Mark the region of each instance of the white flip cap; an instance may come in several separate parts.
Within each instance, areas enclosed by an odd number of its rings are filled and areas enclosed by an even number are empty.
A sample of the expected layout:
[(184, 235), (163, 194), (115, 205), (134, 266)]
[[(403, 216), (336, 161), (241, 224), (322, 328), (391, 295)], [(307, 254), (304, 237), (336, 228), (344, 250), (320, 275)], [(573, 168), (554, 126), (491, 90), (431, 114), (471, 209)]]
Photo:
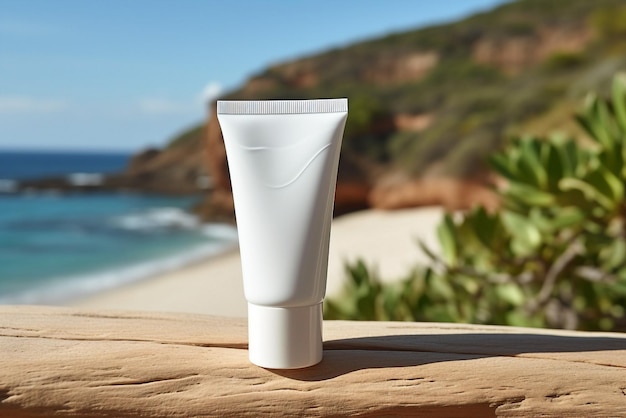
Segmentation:
[(285, 308), (260, 306), (248, 303), (248, 312), (249, 356), (251, 362), (261, 367), (273, 369), (291, 369), (308, 367), (320, 362), (322, 358), (322, 303), (310, 306)]

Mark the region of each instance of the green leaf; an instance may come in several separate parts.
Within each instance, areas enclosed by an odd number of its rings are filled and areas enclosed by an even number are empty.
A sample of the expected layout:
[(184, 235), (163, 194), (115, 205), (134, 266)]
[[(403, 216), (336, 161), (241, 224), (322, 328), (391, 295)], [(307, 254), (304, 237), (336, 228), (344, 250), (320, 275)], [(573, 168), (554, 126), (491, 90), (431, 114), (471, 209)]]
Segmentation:
[(542, 240), (541, 234), (538, 228), (525, 217), (511, 212), (503, 212), (502, 217), (503, 223), (511, 235), (512, 237), (512, 250), (519, 256), (524, 256), (532, 254), (539, 246), (541, 244)]
[(546, 181), (547, 177), (545, 169), (542, 165), (540, 159), (540, 145), (537, 139), (525, 139), (520, 142), (522, 153), (517, 165), (518, 172), (520, 173), (520, 180), (527, 184), (535, 186), (540, 189), (544, 189), (546, 186)]
[(623, 135), (626, 135), (626, 73), (620, 73), (614, 77), (612, 85), (612, 103), (617, 123), (620, 127)]
[(382, 289), (382, 304), (385, 320), (402, 320), (402, 310), (403, 306), (400, 300), (400, 295), (395, 286), (389, 285)]
[(505, 193), (520, 201), (530, 205), (545, 206), (552, 206), (555, 202), (555, 197), (551, 194), (537, 189), (537, 188), (520, 183), (515, 183), (511, 182), (505, 191)]
[(442, 299), (451, 301), (454, 299), (455, 295), (454, 289), (451, 286), (449, 277), (443, 276), (434, 275), (431, 279), (429, 285), (428, 291), (431, 296), (436, 299)]
[(551, 218), (545, 213), (546, 211), (541, 208), (537, 207), (532, 207), (528, 213), (528, 217), (529, 221), (533, 223), (542, 233), (547, 234), (552, 234), (555, 229)]
[(576, 116), (579, 123), (589, 134), (592, 138), (603, 147), (609, 147), (612, 141), (609, 132), (608, 109), (605, 103), (599, 100), (596, 95), (590, 94), (586, 97), (583, 111)]
[(569, 207), (571, 208), (563, 208), (558, 211), (555, 216), (552, 220), (552, 227), (556, 230), (567, 228), (581, 223), (586, 217), (583, 211), (578, 208)]
[(598, 157), (601, 163), (616, 176), (621, 176), (622, 171), (624, 167), (624, 156), (622, 152), (622, 144), (614, 143), (611, 149), (606, 149), (601, 152)]
[(454, 221), (449, 213), (446, 213), (442, 221), (437, 228), (437, 232), (443, 255), (444, 260), (451, 265), (455, 266), (458, 260), (458, 256)]
[(563, 190), (570, 188), (577, 188), (583, 192), (587, 198), (596, 202), (608, 209), (612, 210), (619, 206), (624, 198), (624, 184), (611, 171), (604, 167), (599, 168), (591, 171), (582, 180), (574, 179), (564, 179)]
[(506, 314), (506, 320), (507, 324), (512, 326), (535, 327), (546, 327), (544, 322), (539, 316), (529, 317), (525, 311), (519, 310), (514, 310)]
[(518, 180), (519, 174), (514, 166), (506, 155), (501, 154), (497, 153), (499, 154), (494, 154), (489, 157), (489, 162), (492, 167), (501, 175), (506, 178), (512, 180)]
[(511, 283), (508, 283), (497, 286), (495, 290), (497, 295), (499, 299), (510, 304), (514, 306), (521, 306), (525, 301), (525, 296), (523, 292), (517, 284)]
[(567, 141), (561, 146), (557, 148), (561, 162), (561, 166), (563, 167), (563, 177), (572, 176), (576, 176), (577, 168), (579, 164), (579, 156), (577, 144), (573, 141), (569, 140), (571, 141)]
[(606, 260), (606, 265), (609, 269), (613, 269), (622, 267), (626, 266), (626, 241), (623, 239), (616, 239), (611, 245), (604, 248), (602, 254)]
[(604, 133), (603, 136), (605, 139), (604, 148), (611, 148), (619, 134), (619, 129), (615, 121), (609, 108), (609, 103), (604, 100), (598, 100), (598, 122), (600, 126)]
[(604, 195), (613, 200), (615, 206), (619, 205), (624, 198), (624, 183), (618, 178), (612, 172), (605, 168), (601, 168), (590, 173), (587, 180), (602, 192)]
[(558, 181), (565, 176), (565, 171), (557, 145), (553, 143), (546, 143), (545, 159), (544, 164), (546, 168), (548, 187), (549, 191), (554, 191), (558, 189)]
[(475, 235), (482, 244), (488, 249), (493, 249), (493, 243), (495, 234), (499, 224), (497, 217), (489, 215), (483, 207), (479, 207), (468, 215), (467, 219), (471, 224)]
[(584, 197), (591, 202), (595, 202), (604, 207), (610, 210), (612, 209), (614, 204), (612, 200), (603, 195), (600, 191), (590, 184), (583, 180), (575, 178), (564, 178), (559, 183), (559, 187), (562, 191), (577, 190), (583, 193)]

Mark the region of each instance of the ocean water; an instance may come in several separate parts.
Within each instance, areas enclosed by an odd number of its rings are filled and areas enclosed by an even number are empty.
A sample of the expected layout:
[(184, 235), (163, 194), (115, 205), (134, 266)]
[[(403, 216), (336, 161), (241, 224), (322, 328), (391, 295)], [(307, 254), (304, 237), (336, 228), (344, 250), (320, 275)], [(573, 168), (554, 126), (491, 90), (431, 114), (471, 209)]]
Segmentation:
[[(222, 252), (236, 244), (236, 231), (232, 226), (201, 223), (187, 211), (198, 198), (116, 193), (80, 193), (70, 194), (48, 193), (0, 194), (0, 303), (61, 303), (72, 298), (93, 293), (129, 282), (149, 277), (157, 273), (178, 268), (199, 259)], [(48, 175), (69, 175), (77, 173), (103, 173), (116, 171), (125, 166), (129, 157), (121, 154), (57, 153), (9, 153), (0, 151), (0, 183)]]
[(130, 154), (123, 153), (103, 152), (98, 153), (88, 152), (56, 152), (34, 151), (0, 151), (0, 179), (7, 180), (19, 180), (53, 176), (60, 176), (78, 173), (92, 173), (107, 174), (120, 171), (126, 166), (130, 158)]

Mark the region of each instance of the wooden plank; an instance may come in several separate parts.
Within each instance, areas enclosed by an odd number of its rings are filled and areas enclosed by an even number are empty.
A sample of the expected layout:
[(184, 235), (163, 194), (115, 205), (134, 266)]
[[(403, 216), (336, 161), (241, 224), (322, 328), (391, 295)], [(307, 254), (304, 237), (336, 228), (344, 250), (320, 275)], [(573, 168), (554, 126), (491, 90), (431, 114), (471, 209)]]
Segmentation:
[(247, 362), (246, 319), (221, 318), (198, 315), (74, 310), (65, 308), (1, 306), (0, 311), (0, 417), (82, 416), (86, 417), (281, 416), (403, 416), (452, 417), (483, 416), (626, 416), (626, 335), (451, 324), (325, 321), (324, 360), (319, 365), (303, 370), (282, 371), (261, 369)]

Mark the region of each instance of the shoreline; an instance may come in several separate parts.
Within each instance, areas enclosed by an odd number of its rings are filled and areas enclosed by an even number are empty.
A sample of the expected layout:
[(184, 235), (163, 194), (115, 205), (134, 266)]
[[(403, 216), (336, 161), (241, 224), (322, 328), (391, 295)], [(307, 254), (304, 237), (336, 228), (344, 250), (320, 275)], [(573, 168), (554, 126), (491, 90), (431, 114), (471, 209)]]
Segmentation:
[(239, 251), (237, 245), (216, 254), (192, 262), (174, 270), (160, 273), (145, 279), (126, 284), (84, 297), (79, 297), (67, 301), (62, 305), (98, 309), (131, 310), (199, 313), (226, 316), (240, 316), (248, 309), (243, 295)]
[(140, 261), (134, 264), (87, 273), (62, 277), (58, 276), (46, 282), (40, 287), (23, 291), (7, 297), (0, 297), (0, 304), (28, 304), (41, 305), (46, 304), (63, 306), (78, 300), (88, 299), (103, 294), (169, 274), (177, 272), (195, 264), (207, 262), (225, 253), (236, 251), (238, 247), (237, 241), (229, 243), (225, 241), (223, 244), (209, 243), (202, 244), (169, 254), (163, 257)]
[[(236, 317), (247, 317), (247, 303), (244, 297), (239, 251), (236, 247), (222, 253), (204, 258), (173, 270), (84, 297), (79, 297), (68, 301), (63, 305), (84, 308), (100, 309), (184, 312)], [(327, 296), (338, 296), (341, 292), (345, 278), (344, 269), (345, 263), (363, 259), (369, 267), (377, 272), (383, 282), (400, 280), (414, 265), (428, 263), (428, 258), (420, 251), (415, 239), (421, 239), (437, 252), (438, 246), (435, 230), (444, 212), (439, 206), (390, 211), (366, 210), (337, 217), (333, 221), (329, 254)]]

